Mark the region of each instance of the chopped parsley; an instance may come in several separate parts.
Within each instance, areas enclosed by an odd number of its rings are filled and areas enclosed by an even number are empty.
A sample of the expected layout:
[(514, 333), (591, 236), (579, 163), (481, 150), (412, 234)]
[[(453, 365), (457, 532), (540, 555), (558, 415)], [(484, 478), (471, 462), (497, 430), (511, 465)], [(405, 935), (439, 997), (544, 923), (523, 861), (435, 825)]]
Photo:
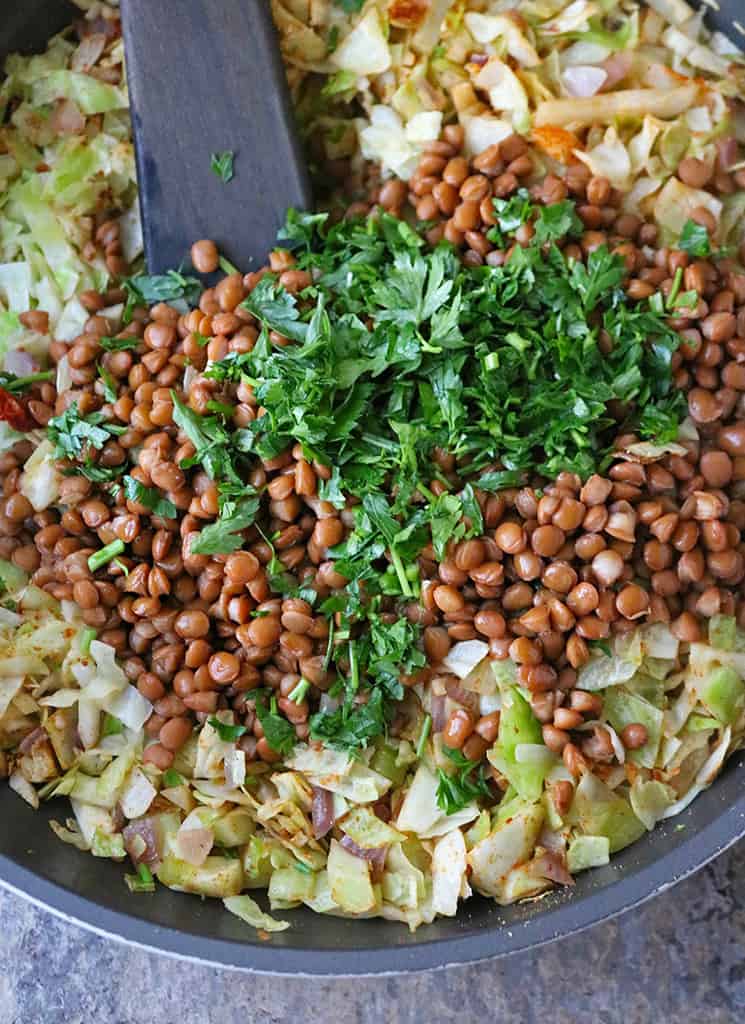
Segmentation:
[(707, 229), (689, 218), (684, 225), (678, 243), (678, 248), (696, 259), (707, 259), (711, 254), (711, 245)]
[(225, 723), (214, 717), (209, 717), (208, 722), (216, 731), (220, 739), (224, 742), (234, 742), (244, 735), (248, 730), (246, 726), (240, 724), (236, 725)]
[(128, 500), (139, 503), (149, 509), (153, 515), (165, 518), (174, 518), (177, 513), (175, 505), (168, 499), (163, 497), (156, 488), (147, 487), (131, 476), (127, 474), (122, 481), (125, 496)]
[(55, 446), (55, 457), (59, 459), (80, 459), (87, 449), (100, 450), (113, 436), (124, 432), (126, 428), (105, 422), (103, 414), (96, 412), (84, 416), (80, 415), (77, 402), (73, 402), (62, 414), (49, 420), (47, 427), (47, 436)]
[(256, 699), (256, 712), (264, 733), (264, 737), (269, 745), (274, 751), (283, 756), (289, 754), (297, 743), (297, 737), (294, 728), (289, 721), (278, 713), (276, 703), (276, 698), (272, 697), (269, 709), (264, 705), (261, 699)]
[(21, 394), (27, 390), (36, 383), (45, 382), (51, 380), (55, 377), (55, 371), (51, 370), (36, 373), (21, 377), (7, 371), (0, 372), (0, 388), (12, 394)]
[(122, 285), (127, 293), (127, 297), (122, 317), (123, 324), (131, 323), (133, 309), (137, 306), (151, 306), (160, 302), (173, 303), (181, 300), (192, 307), (197, 304), (202, 291), (202, 284), (197, 278), (184, 276), (180, 271), (170, 270), (164, 274), (148, 275), (142, 273), (123, 280)]
[(210, 166), (213, 173), (225, 184), (229, 183), (234, 177), (234, 161), (235, 155), (234, 151), (222, 151), (211, 154)]
[(116, 403), (118, 396), (116, 384), (114, 379), (107, 369), (100, 363), (97, 368), (104, 387), (104, 397), (107, 403)]
[(489, 789), (484, 773), (484, 766), (478, 762), (467, 759), (460, 750), (449, 748), (443, 745), (442, 750), (455, 766), (455, 771), (451, 774), (439, 768), (438, 772), (437, 803), (445, 814), (454, 814), (473, 801), (482, 798), (491, 799), (492, 795)]
[(240, 549), (243, 544), (242, 532), (254, 523), (260, 504), (260, 497), (247, 488), (248, 493), (240, 498), (227, 500), (220, 494), (221, 504), (220, 516), (215, 522), (204, 527), (196, 541), (191, 546), (192, 553), (205, 555), (224, 554)]
[(134, 350), (139, 346), (140, 338), (133, 336), (121, 337), (102, 337), (98, 339), (99, 343), (104, 350), (112, 352)]

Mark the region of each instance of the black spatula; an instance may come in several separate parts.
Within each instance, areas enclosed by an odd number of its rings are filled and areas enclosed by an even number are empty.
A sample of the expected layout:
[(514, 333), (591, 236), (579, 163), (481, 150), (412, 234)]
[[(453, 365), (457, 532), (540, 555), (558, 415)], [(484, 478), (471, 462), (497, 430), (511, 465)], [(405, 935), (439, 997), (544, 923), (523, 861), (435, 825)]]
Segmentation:
[[(312, 202), (308, 177), (294, 131), (283, 67), (271, 18), (269, 0), (122, 0), (122, 16), (137, 159), (146, 256), (150, 271), (154, 273), (181, 265), (195, 239), (209, 238), (243, 271), (262, 264), (290, 205), (306, 209)], [(233, 179), (226, 183), (212, 168), (212, 154), (233, 153)]]

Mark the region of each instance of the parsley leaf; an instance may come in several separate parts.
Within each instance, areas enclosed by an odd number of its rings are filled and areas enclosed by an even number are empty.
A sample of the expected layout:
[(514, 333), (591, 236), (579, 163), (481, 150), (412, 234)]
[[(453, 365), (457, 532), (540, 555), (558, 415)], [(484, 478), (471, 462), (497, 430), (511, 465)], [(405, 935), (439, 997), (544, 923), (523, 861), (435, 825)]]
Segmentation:
[(228, 183), (234, 178), (234, 160), (235, 154), (232, 150), (212, 153), (210, 166), (213, 173), (224, 183)]
[(258, 698), (256, 702), (256, 712), (264, 733), (264, 737), (271, 748), (276, 752), (284, 756), (290, 753), (298, 741), (294, 728), (289, 721), (276, 712), (276, 699), (273, 697), (270, 710)]
[(338, 509), (343, 509), (346, 505), (346, 500), (341, 488), (341, 475), (338, 466), (333, 466), (332, 475), (328, 480), (320, 479), (318, 485), (318, 498), (328, 502)]
[(711, 254), (711, 246), (707, 229), (689, 218), (684, 225), (678, 241), (678, 248), (696, 259), (707, 259)]
[(226, 429), (216, 417), (203, 417), (183, 403), (174, 391), (170, 391), (174, 406), (173, 420), (184, 432), (196, 449), (194, 457), (181, 462), (184, 469), (197, 464), (202, 465), (209, 476), (214, 480), (227, 480), (240, 486), (241, 481), (234, 465), (234, 443)]
[(584, 227), (582, 222), (576, 212), (575, 205), (571, 200), (564, 200), (557, 203), (543, 207), (537, 220), (534, 240), (537, 245), (542, 245), (547, 242), (554, 241), (567, 237), (577, 237), (582, 234)]
[(357, 13), (362, 10), (364, 4), (364, 0), (333, 0), (334, 4), (349, 14)]
[(109, 372), (102, 364), (98, 364), (97, 369), (104, 386), (104, 397), (107, 403), (116, 403), (118, 397), (116, 384), (112, 376)]
[(219, 518), (202, 529), (197, 539), (191, 546), (191, 551), (195, 554), (211, 555), (216, 554), (226, 554), (240, 549), (243, 544), (241, 532), (253, 524), (260, 505), (259, 495), (249, 494), (237, 500), (224, 503)]
[(446, 815), (453, 814), (461, 810), (469, 803), (480, 798), (491, 799), (491, 794), (484, 773), (484, 766), (480, 762), (468, 760), (460, 750), (443, 746), (442, 750), (455, 766), (455, 772), (450, 774), (439, 768), (438, 772), (437, 803)]
[(271, 330), (274, 330), (295, 341), (305, 341), (309, 326), (301, 321), (296, 298), (280, 286), (271, 275), (265, 275), (242, 304), (245, 309), (252, 313)]
[(106, 351), (118, 351), (135, 350), (138, 346), (140, 342), (139, 338), (134, 336), (122, 337), (124, 338), (114, 337), (102, 337), (98, 339), (100, 346)]
[(174, 518), (177, 514), (175, 505), (168, 499), (163, 497), (156, 488), (147, 487), (131, 476), (127, 474), (122, 481), (124, 492), (127, 499), (140, 504), (149, 509), (153, 515), (165, 518)]
[(77, 402), (73, 402), (62, 414), (49, 420), (47, 427), (47, 435), (50, 441), (55, 444), (55, 458), (79, 459), (86, 449), (100, 450), (115, 434), (122, 432), (116, 425), (105, 423), (102, 413), (91, 413), (84, 417), (79, 414)]
[(214, 728), (223, 742), (234, 742), (242, 736), (248, 731), (246, 726), (240, 724), (236, 725), (225, 723), (213, 716), (208, 719), (208, 723)]
[(197, 278), (185, 276), (178, 271), (170, 270), (164, 274), (148, 275), (142, 273), (123, 280), (122, 284), (128, 296), (122, 318), (124, 324), (131, 322), (132, 310), (138, 305), (151, 306), (160, 302), (171, 303), (181, 301), (193, 307), (197, 304), (202, 291), (202, 284)]
[(345, 705), (333, 711), (318, 712), (310, 717), (310, 735), (313, 740), (320, 740), (335, 748), (349, 751), (367, 746), (368, 741), (384, 733), (387, 724), (386, 711), (381, 690), (375, 689), (366, 703), (353, 706)]

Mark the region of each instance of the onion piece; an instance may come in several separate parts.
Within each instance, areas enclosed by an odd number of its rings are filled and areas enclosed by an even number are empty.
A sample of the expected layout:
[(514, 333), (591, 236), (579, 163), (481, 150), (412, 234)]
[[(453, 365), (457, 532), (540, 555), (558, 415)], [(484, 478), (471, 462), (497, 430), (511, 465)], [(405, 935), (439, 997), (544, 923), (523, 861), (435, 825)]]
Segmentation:
[(45, 729), (39, 726), (24, 737), (18, 746), (18, 754), (24, 754), (30, 752), (36, 744), (47, 736)]
[(75, 102), (69, 99), (59, 99), (56, 104), (50, 120), (50, 127), (57, 135), (80, 135), (85, 131), (86, 121)]
[(630, 53), (626, 51), (622, 51), (611, 55), (603, 61), (601, 66), (605, 73), (606, 77), (601, 88), (605, 90), (611, 89), (625, 78), (629, 74), (632, 64), (632, 57)]
[(442, 663), (448, 670), (463, 681), (489, 653), (489, 646), (481, 640), (470, 640), (457, 643), (451, 648)]
[(22, 377), (27, 376), (35, 372), (37, 365), (31, 355), (26, 351), (19, 349), (12, 349), (6, 353), (3, 362), (3, 366), (6, 371)]
[(360, 847), (350, 838), (345, 835), (340, 841), (340, 845), (353, 855), (370, 863), (371, 867), (373, 881), (379, 881), (383, 873), (387, 851), (387, 846), (368, 849)]
[(224, 772), (226, 785), (233, 787), (239, 787), (244, 785), (246, 776), (246, 756), (244, 750), (236, 749), (226, 754), (224, 758)]
[(155, 823), (153, 817), (145, 817), (128, 823), (122, 831), (124, 846), (135, 868), (142, 863), (152, 868), (156, 867), (160, 861)]
[(214, 835), (209, 829), (202, 827), (193, 827), (185, 828), (186, 820), (177, 832), (174, 844), (179, 857), (188, 863), (198, 867), (204, 864), (214, 844)]
[(515, 761), (519, 764), (528, 764), (547, 767), (556, 761), (556, 755), (543, 744), (531, 743), (519, 743), (514, 747)]
[(576, 881), (568, 871), (563, 857), (552, 851), (547, 851), (534, 858), (529, 867), (530, 875), (537, 875), (566, 886), (574, 886)]
[(568, 93), (574, 97), (591, 97), (598, 93), (605, 83), (608, 76), (605, 69), (590, 65), (568, 67), (562, 74), (562, 81)]
[(38, 809), (39, 805), (39, 800), (37, 792), (33, 786), (19, 771), (14, 771), (9, 778), (9, 786), (14, 791), (34, 809)]
[(105, 49), (107, 40), (105, 34), (95, 32), (89, 35), (85, 36), (73, 54), (69, 65), (73, 71), (87, 71), (96, 64)]
[(334, 823), (334, 804), (332, 792), (320, 786), (313, 786), (312, 809), (311, 813), (314, 837), (320, 839), (327, 835)]
[(146, 813), (156, 796), (157, 791), (145, 774), (136, 766), (132, 771), (120, 799), (120, 807), (122, 812), (127, 819), (138, 818)]
[(446, 701), (444, 696), (432, 696), (430, 703), (430, 712), (432, 719), (432, 733), (440, 733), (444, 728), (447, 720), (446, 709)]

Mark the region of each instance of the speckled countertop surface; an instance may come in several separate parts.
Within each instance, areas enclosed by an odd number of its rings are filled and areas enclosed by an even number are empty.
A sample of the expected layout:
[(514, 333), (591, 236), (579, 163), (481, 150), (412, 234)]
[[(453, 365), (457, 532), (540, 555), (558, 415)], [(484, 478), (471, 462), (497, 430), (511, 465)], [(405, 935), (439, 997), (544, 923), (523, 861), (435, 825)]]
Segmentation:
[(745, 845), (744, 841), (707, 868), (632, 914), (526, 956), (409, 976), (318, 981), (245, 974), (186, 963), (104, 939), (54, 917), (0, 888), (0, 1024), (240, 1024), (280, 1024), (328, 1019), (336, 1024), (378, 1024), (500, 1022), (515, 1024), (734, 1024), (745, 1020)]

